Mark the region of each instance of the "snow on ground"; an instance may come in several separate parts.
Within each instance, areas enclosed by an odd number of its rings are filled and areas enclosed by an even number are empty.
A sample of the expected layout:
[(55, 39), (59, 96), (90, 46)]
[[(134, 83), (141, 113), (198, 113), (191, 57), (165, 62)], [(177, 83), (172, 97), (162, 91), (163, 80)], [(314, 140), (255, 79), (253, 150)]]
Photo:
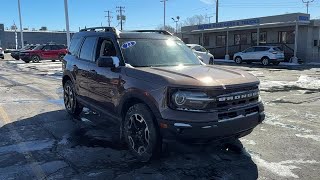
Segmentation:
[(285, 86), (290, 87), (294, 86), (307, 89), (320, 89), (320, 79), (316, 77), (305, 75), (300, 75), (300, 76), (297, 81), (261, 81), (261, 89), (264, 90), (276, 87), (281, 87)]

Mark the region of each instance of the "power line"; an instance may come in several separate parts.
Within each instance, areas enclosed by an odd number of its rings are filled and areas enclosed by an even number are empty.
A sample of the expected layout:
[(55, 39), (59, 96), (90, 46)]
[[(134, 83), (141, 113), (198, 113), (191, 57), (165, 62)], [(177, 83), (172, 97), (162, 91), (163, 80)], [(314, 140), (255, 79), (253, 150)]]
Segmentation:
[(109, 11), (104, 11), (107, 12), (107, 16), (104, 17), (107, 17), (108, 25), (110, 28), (111, 24), (111, 20), (113, 17), (111, 15), (112, 12), (108, 10)]
[(308, 1), (302, 0), (303, 3), (306, 4), (307, 8), (307, 14), (309, 14), (309, 3), (311, 3), (315, 1), (313, 0), (309, 1), (309, 0)]
[(125, 12), (124, 8), (125, 10), (125, 7), (123, 6), (118, 6), (115, 8), (119, 9), (116, 11), (120, 13), (119, 14), (117, 17), (117, 20), (120, 20), (121, 30), (123, 30), (123, 21), (127, 20), (126, 19), (126, 18), (123, 14), (123, 12)]

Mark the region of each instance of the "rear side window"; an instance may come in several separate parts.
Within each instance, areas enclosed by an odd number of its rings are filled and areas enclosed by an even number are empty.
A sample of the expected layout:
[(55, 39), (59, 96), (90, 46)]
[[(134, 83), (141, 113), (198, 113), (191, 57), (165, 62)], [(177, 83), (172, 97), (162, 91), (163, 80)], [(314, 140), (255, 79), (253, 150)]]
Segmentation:
[(51, 46), (49, 45), (45, 45), (47, 46), (44, 46), (42, 50), (51, 50)]
[(69, 54), (74, 55), (72, 56), (77, 56), (77, 53), (80, 45), (81, 39), (77, 39), (79, 38), (75, 39), (72, 39), (69, 49)]
[(283, 51), (278, 47), (274, 47), (273, 50), (276, 51)]
[(52, 45), (51, 48), (53, 50), (59, 50), (60, 48), (56, 45)]
[(81, 48), (80, 55), (80, 59), (91, 61), (93, 61), (93, 54), (96, 42), (97, 37), (87, 37), (84, 42)]

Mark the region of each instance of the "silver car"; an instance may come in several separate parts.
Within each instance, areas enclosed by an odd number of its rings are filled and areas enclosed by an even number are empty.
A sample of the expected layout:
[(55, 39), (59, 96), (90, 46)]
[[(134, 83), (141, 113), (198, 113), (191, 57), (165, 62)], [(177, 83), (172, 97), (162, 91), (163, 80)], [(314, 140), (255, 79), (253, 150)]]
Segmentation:
[(280, 62), (284, 61), (284, 53), (279, 47), (275, 46), (253, 46), (255, 47), (251, 47), (241, 52), (235, 53), (233, 59), (237, 64), (242, 64), (240, 63), (245, 62), (249, 64), (253, 62), (260, 62), (265, 66), (269, 65), (271, 63), (275, 65), (279, 65)]

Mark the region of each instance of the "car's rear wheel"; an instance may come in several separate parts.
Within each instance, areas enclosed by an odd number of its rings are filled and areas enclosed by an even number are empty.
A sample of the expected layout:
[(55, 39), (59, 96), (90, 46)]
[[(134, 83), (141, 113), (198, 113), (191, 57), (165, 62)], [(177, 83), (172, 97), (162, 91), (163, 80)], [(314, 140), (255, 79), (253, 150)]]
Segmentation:
[(29, 63), (31, 61), (27, 60), (24, 60), (25, 63)]
[(275, 65), (279, 65), (281, 63), (279, 62), (274, 62), (271, 64)]
[(76, 96), (75, 89), (73, 84), (69, 79), (64, 85), (64, 101), (65, 107), (68, 113), (71, 115), (76, 117), (79, 116), (83, 109), (83, 108), (79, 102), (77, 101)]
[(130, 150), (136, 158), (142, 162), (146, 162), (149, 161), (151, 157), (157, 154), (157, 150), (161, 141), (159, 137), (158, 132), (155, 125), (153, 115), (147, 106), (143, 104), (136, 104), (129, 108), (126, 114), (124, 121), (124, 136)]
[(211, 58), (210, 56), (209, 65), (213, 65), (214, 64), (214, 60), (212, 56)]
[(262, 65), (267, 66), (270, 64), (270, 61), (268, 57), (263, 57), (261, 61)]
[(237, 64), (241, 64), (242, 62), (242, 58), (241, 57), (237, 57), (236, 56), (235, 61)]
[(50, 61), (55, 62), (57, 60), (52, 60)]
[(36, 55), (35, 55), (31, 57), (32, 62), (37, 63), (41, 62), (40, 61), (40, 57)]

